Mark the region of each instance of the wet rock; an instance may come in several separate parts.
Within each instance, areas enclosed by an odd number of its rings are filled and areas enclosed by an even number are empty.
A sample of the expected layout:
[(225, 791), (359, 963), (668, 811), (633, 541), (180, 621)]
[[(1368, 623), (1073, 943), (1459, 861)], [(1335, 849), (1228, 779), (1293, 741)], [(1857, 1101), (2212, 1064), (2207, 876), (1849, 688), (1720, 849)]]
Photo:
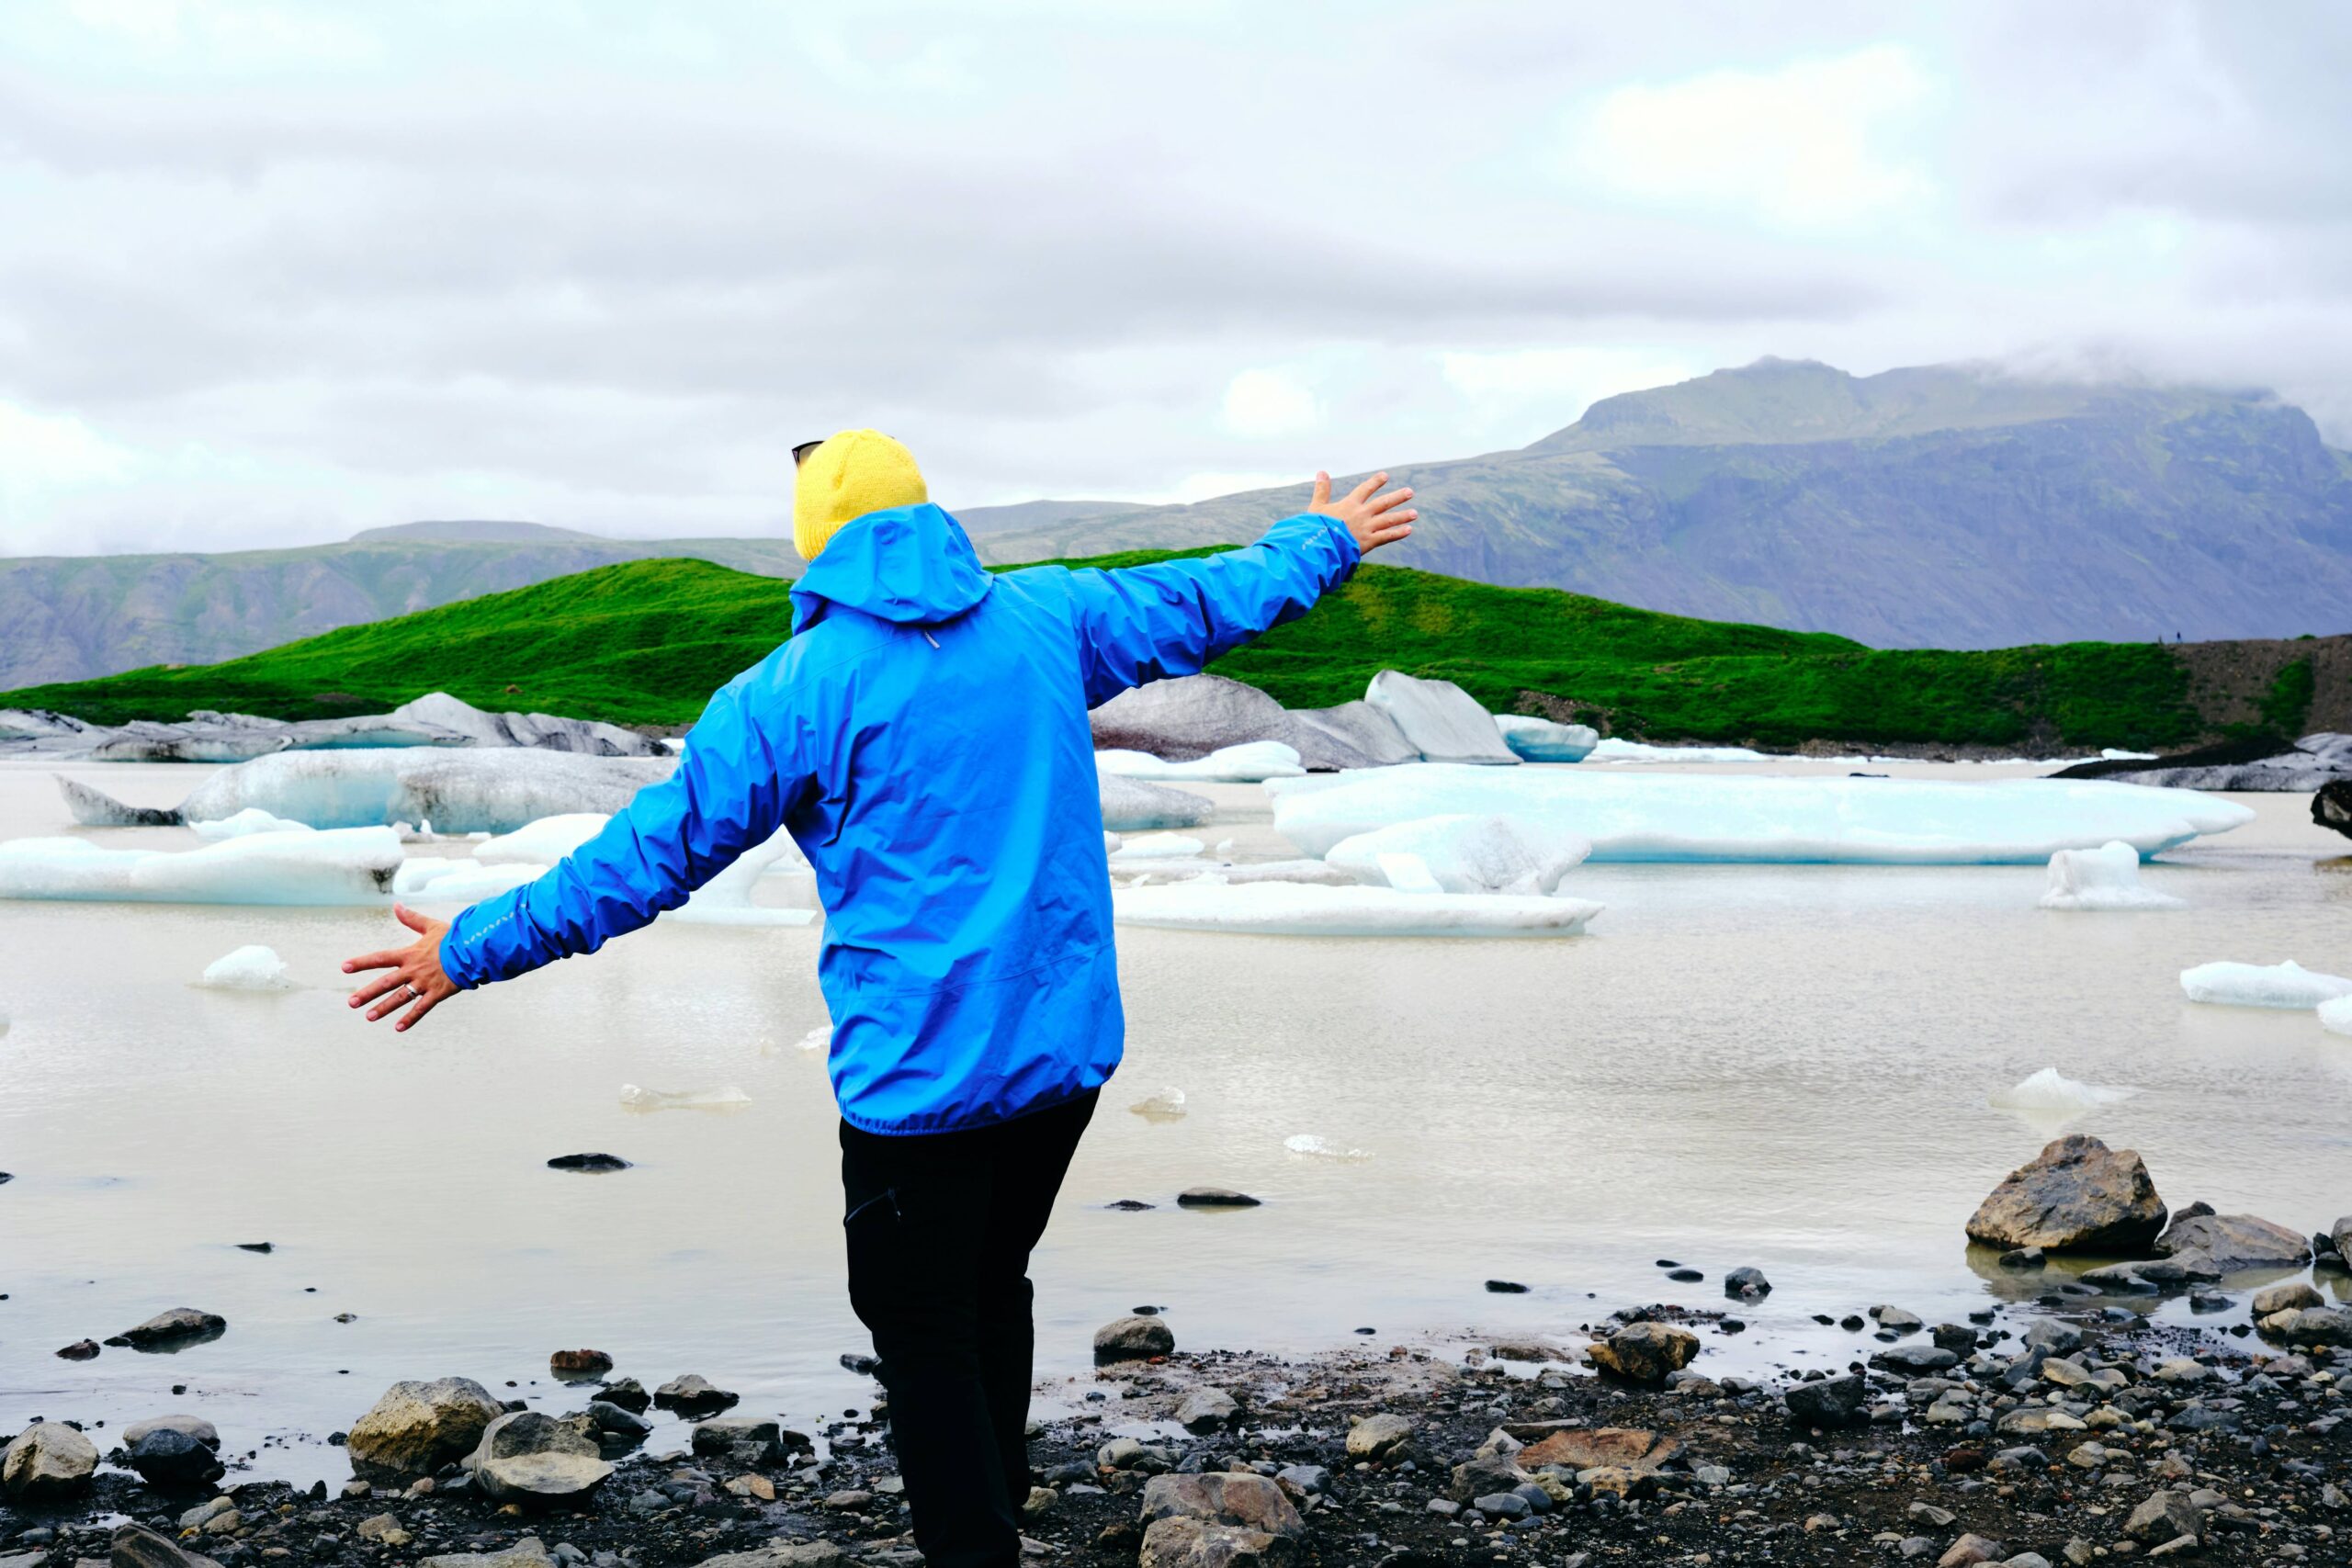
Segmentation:
[(691, 1436), (692, 1451), (700, 1456), (722, 1458), (742, 1466), (759, 1466), (774, 1462), (786, 1449), (806, 1449), (811, 1445), (803, 1434), (785, 1431), (777, 1421), (751, 1417), (718, 1416), (695, 1424)]
[(2154, 1494), (2132, 1510), (2123, 1526), (2125, 1533), (2132, 1539), (2147, 1544), (2164, 1544), (2184, 1536), (2201, 1536), (2204, 1525), (2202, 1513), (2183, 1494), (2166, 1489)]
[(1688, 1330), (1667, 1325), (1645, 1322), (1629, 1324), (1588, 1348), (1587, 1356), (1602, 1372), (1639, 1384), (1662, 1387), (1668, 1376), (1688, 1365), (1699, 1352), (1699, 1338)]
[(107, 1341), (147, 1351), (169, 1352), (220, 1337), (227, 1325), (221, 1315), (183, 1307), (167, 1310)]
[(1976, 1334), (1974, 1329), (1964, 1325), (1940, 1324), (1929, 1331), (1932, 1341), (1938, 1348), (1950, 1351), (1963, 1359), (1976, 1348)]
[(1792, 1384), (1782, 1395), (1791, 1416), (1805, 1426), (1831, 1427), (1860, 1424), (1868, 1419), (1864, 1407), (1867, 1392), (1866, 1381), (1858, 1373)]
[(556, 1502), (582, 1497), (612, 1475), (614, 1467), (605, 1461), (586, 1417), (560, 1418), (528, 1410), (503, 1414), (484, 1426), (477, 1447), (464, 1463), (486, 1495), (500, 1502)]
[(1937, 1560), (1937, 1568), (1965, 1568), (1971, 1564), (1997, 1562), (2007, 1555), (2006, 1548), (2001, 1542), (1969, 1532), (1958, 1538)]
[(1925, 1320), (1917, 1314), (1905, 1309), (1888, 1304), (1883, 1304), (1871, 1308), (1867, 1315), (1883, 1330), (1899, 1336), (1915, 1332), (1925, 1326)]
[(1128, 1315), (1104, 1325), (1095, 1332), (1092, 1343), (1094, 1359), (1099, 1363), (1148, 1359), (1171, 1354), (1175, 1344), (1171, 1328), (1159, 1317)]
[(608, 1454), (624, 1453), (644, 1441), (653, 1431), (653, 1423), (637, 1412), (599, 1399), (592, 1399), (580, 1415), (585, 1417), (602, 1450)]
[(706, 1558), (696, 1568), (837, 1568), (853, 1561), (839, 1544), (821, 1540), (792, 1541), (776, 1539), (759, 1549)]
[(107, 1561), (109, 1568), (219, 1568), (213, 1559), (187, 1550), (154, 1530), (134, 1522), (118, 1527), (111, 1539)]
[(191, 1490), (209, 1485), (221, 1477), (225, 1471), (216, 1452), (217, 1434), (209, 1445), (184, 1427), (155, 1423), (142, 1423), (146, 1429), (128, 1444), (128, 1464), (152, 1487), (161, 1491)]
[(220, 1445), (220, 1433), (209, 1420), (193, 1415), (175, 1413), (143, 1419), (126, 1426), (119, 1433), (119, 1440), (127, 1446), (134, 1446), (152, 1432), (165, 1429), (180, 1431), (217, 1451)]
[(587, 1381), (600, 1378), (612, 1370), (614, 1363), (611, 1355), (591, 1348), (579, 1348), (551, 1352), (549, 1362), (551, 1374), (565, 1381)]
[(2324, 1304), (2324, 1297), (2307, 1281), (2294, 1281), (2269, 1287), (2256, 1292), (2251, 1301), (2252, 1311), (2257, 1318), (2269, 1316), (2278, 1313), (2320, 1307)]
[(1211, 1186), (1196, 1186), (1181, 1191), (1176, 1201), (1183, 1207), (1244, 1207), (1260, 1206), (1262, 1201), (1235, 1190)]
[(2113, 1151), (2095, 1136), (2069, 1134), (2049, 1144), (2034, 1160), (2012, 1172), (1990, 1193), (1966, 1224), (1967, 1235), (1980, 1243), (2007, 1248), (2038, 1247), (2049, 1251), (2087, 1251), (2131, 1255), (2145, 1253), (2163, 1228), (2167, 1213), (2139, 1155), (2130, 1150)]
[(55, 1353), (57, 1358), (75, 1361), (93, 1359), (101, 1353), (101, 1348), (96, 1341), (85, 1338), (59, 1348)]
[(2015, 1248), (2001, 1254), (1997, 1261), (2002, 1269), (2017, 1271), (2030, 1271), (2041, 1269), (2046, 1266), (2046, 1254), (2042, 1247), (2037, 1246)]
[(477, 1446), (486, 1427), (503, 1413), (503, 1407), (479, 1383), (465, 1378), (446, 1378), (429, 1382), (403, 1382), (393, 1383), (373, 1407), (350, 1427), (346, 1444), (355, 1475), (378, 1485), (404, 1485), (415, 1479), (432, 1475), (444, 1465), (462, 1459)]
[(1497, 1279), (1489, 1279), (1485, 1281), (1485, 1290), (1490, 1293), (1519, 1294), (1527, 1293), (1529, 1287), (1522, 1283)]
[(1194, 1391), (1181, 1403), (1175, 1414), (1176, 1422), (1187, 1431), (1198, 1435), (1205, 1435), (1224, 1430), (1237, 1424), (1240, 1417), (1239, 1406), (1230, 1394), (1215, 1387)]
[(1724, 1292), (1727, 1298), (1752, 1301), (1770, 1293), (1772, 1287), (1761, 1270), (1750, 1265), (1731, 1269), (1724, 1279)]
[(1910, 1376), (1924, 1376), (1946, 1371), (1958, 1364), (1960, 1357), (1951, 1350), (1930, 1343), (1890, 1347), (1871, 1356), (1868, 1362), (1872, 1367)]
[(2257, 1325), (2264, 1336), (2299, 1346), (2352, 1346), (2352, 1307), (2322, 1307), (2283, 1312), (2262, 1318)]
[(590, 1152), (573, 1154), (551, 1157), (546, 1163), (548, 1168), (585, 1173), (609, 1173), (631, 1168), (631, 1162), (608, 1153)]
[(2311, 1247), (2301, 1233), (2249, 1214), (2221, 1215), (2201, 1201), (2181, 1210), (2154, 1245), (2159, 1258), (2196, 1258), (2221, 1273), (2275, 1267), (2300, 1267), (2311, 1258)]
[(1282, 1468), (1273, 1478), (1285, 1493), (1295, 1500), (1328, 1494), (1331, 1483), (1331, 1474), (1325, 1466), (1311, 1464), (1293, 1464)]
[(60, 1422), (38, 1421), (25, 1427), (0, 1453), (0, 1487), (12, 1501), (23, 1504), (44, 1504), (72, 1497), (87, 1489), (98, 1461), (97, 1451), (90, 1440), (75, 1428)]
[(651, 1398), (637, 1379), (631, 1377), (618, 1380), (605, 1386), (591, 1396), (592, 1403), (608, 1404), (636, 1414), (641, 1414), (651, 1405)]
[(1412, 1439), (1417, 1427), (1410, 1418), (1395, 1412), (1377, 1412), (1354, 1424), (1345, 1438), (1345, 1450), (1350, 1460), (1381, 1462), (1397, 1456)]
[(661, 1384), (654, 1393), (653, 1404), (689, 1418), (697, 1418), (716, 1415), (738, 1404), (741, 1395), (719, 1388), (699, 1374), (686, 1374)]
[(2113, 1264), (2084, 1271), (2078, 1278), (2080, 1283), (2096, 1291), (2125, 1294), (2151, 1294), (2184, 1289), (2193, 1284), (2217, 1282), (2222, 1272), (2205, 1262), (2201, 1254), (2190, 1253), (2170, 1258)]
[(2352, 780), (2337, 779), (2324, 783), (2314, 794), (2311, 807), (2311, 818), (2316, 824), (2352, 838)]

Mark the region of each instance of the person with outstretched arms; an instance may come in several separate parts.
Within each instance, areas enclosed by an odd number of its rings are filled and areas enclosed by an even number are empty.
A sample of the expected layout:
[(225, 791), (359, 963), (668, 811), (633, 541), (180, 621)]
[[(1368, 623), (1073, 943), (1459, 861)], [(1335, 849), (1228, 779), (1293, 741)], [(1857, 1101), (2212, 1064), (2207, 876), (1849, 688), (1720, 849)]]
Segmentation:
[(1417, 514), (1377, 474), (1338, 500), (1318, 474), (1308, 506), (1244, 549), (1106, 571), (1043, 567), (990, 574), (900, 444), (868, 429), (796, 447), (795, 542), (810, 565), (793, 589), (791, 638), (717, 692), (686, 738), (678, 765), (542, 877), (437, 922), (396, 906), (415, 942), (349, 960), (345, 972), (372, 974), (349, 1004), (408, 1030), (454, 996), (595, 950), (676, 906), (746, 851), (786, 830), (813, 866), (824, 918), (819, 976), (833, 1026), (828, 1067), (838, 1100), (850, 1300), (872, 1335), (917, 1544), (933, 1568), (1010, 1568), (1019, 1561), (1018, 1511), (1030, 1485), (1025, 1434), (1034, 1348), (1028, 1259), (1124, 1041), (1109, 881), (1088, 711), (1130, 686), (1199, 671), (1223, 653), (1306, 611), (1372, 550), (1408, 536)]

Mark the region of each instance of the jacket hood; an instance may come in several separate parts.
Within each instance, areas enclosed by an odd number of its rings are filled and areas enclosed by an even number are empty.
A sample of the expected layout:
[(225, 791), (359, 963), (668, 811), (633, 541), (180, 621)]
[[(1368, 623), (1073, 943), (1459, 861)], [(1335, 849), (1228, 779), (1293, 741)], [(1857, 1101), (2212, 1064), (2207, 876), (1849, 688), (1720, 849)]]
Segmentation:
[(933, 624), (959, 616), (978, 604), (994, 586), (960, 525), (942, 508), (927, 502), (874, 512), (854, 520), (834, 534), (792, 590), (796, 635), (821, 617), (828, 604), (839, 604), (896, 624)]

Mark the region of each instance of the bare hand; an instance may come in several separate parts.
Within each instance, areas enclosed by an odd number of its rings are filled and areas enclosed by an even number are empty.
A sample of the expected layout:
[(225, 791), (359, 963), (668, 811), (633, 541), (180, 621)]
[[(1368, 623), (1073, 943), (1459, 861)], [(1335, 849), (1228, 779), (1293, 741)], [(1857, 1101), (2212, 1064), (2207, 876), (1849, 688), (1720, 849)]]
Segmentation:
[(342, 966), (345, 974), (389, 968), (392, 974), (369, 982), (350, 996), (349, 1005), (356, 1009), (375, 1001), (366, 1019), (373, 1022), (406, 1006), (409, 1010), (395, 1023), (395, 1031), (406, 1031), (460, 988), (446, 976), (440, 962), (440, 946), (449, 922), (429, 919), (396, 903), (393, 912), (399, 920), (420, 935), (416, 942), (405, 947), (382, 950), (348, 960)]
[(1408, 536), (1419, 513), (1412, 510), (1394, 510), (1411, 499), (1414, 492), (1408, 488), (1375, 494), (1390, 477), (1385, 472), (1373, 475), (1336, 503), (1331, 501), (1331, 481), (1327, 472), (1317, 473), (1308, 512), (1340, 518), (1363, 554)]

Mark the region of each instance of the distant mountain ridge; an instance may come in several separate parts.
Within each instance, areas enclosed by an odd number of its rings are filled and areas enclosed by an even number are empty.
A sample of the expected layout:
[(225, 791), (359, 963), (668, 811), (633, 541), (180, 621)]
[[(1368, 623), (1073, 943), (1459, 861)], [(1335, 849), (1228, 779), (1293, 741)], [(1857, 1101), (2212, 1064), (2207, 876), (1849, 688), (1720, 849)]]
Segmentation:
[[(1519, 450), (1391, 468), (1419, 491), (1422, 527), (1389, 556), (1396, 563), (1507, 586), (1552, 586), (1672, 614), (1841, 634), (1881, 648), (1992, 648), (2059, 641), (2260, 638), (2352, 630), (2352, 456), (2328, 447), (2306, 414), (2259, 391), (2034, 380), (1980, 366), (1931, 366), (1860, 378), (1816, 362), (1771, 360), (1600, 401), (1576, 423)], [(776, 537), (620, 540), (518, 521), (463, 520), (375, 527), (339, 544), (230, 554), (0, 558), (0, 688), (76, 680), (159, 662), (213, 662), (302, 637), (621, 561), (689, 556), (773, 577), (799, 571), (780, 517)], [(1244, 541), (1305, 502), (1304, 485), (1167, 507), (1103, 501), (1041, 501), (959, 512), (985, 558), (999, 563)]]
[[(1859, 378), (1820, 363), (1768, 360), (1669, 387), (1600, 400), (1578, 422), (1524, 448), (1448, 462), (1392, 465), (1395, 479), (1415, 486), (1425, 525), (1393, 553), (1396, 563), (1507, 585), (1554, 586), (1672, 613), (1839, 633), (1879, 647), (1992, 647), (2085, 639), (2273, 637), (2352, 629), (2352, 456), (2328, 447), (2303, 412), (2258, 391), (2034, 381), (1970, 366), (1929, 367)], [(986, 536), (982, 550), (997, 560), (1246, 539), (1304, 500), (1294, 487)]]

